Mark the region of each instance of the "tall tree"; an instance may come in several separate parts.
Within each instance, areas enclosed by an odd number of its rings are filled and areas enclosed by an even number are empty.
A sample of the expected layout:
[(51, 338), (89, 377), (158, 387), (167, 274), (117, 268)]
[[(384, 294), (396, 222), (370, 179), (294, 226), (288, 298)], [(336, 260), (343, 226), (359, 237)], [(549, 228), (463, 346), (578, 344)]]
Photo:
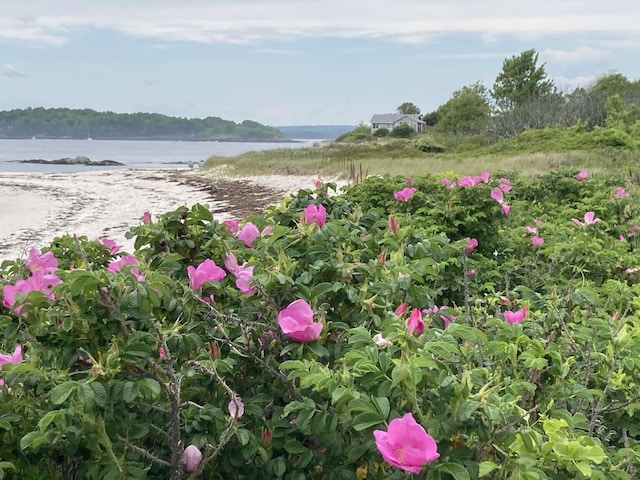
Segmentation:
[(467, 134), (480, 133), (486, 124), (491, 110), (489, 99), (489, 93), (486, 87), (480, 82), (477, 82), (454, 92), (452, 98), (442, 105), (437, 109), (438, 121), (437, 128), (444, 132), (463, 135)]
[(495, 81), (492, 94), (498, 106), (504, 110), (509, 110), (535, 98), (551, 94), (556, 89), (553, 81), (549, 80), (543, 64), (537, 66), (539, 53), (532, 49), (524, 51), (520, 54), (504, 60), (502, 69)]
[(627, 77), (620, 73), (609, 73), (601, 76), (596, 79), (589, 89), (592, 92), (603, 92), (608, 96), (610, 95), (621, 94), (630, 89), (633, 85)]
[(401, 114), (415, 114), (419, 115), (421, 111), (420, 110), (416, 105), (410, 102), (405, 102), (398, 106), (397, 108), (397, 112)]

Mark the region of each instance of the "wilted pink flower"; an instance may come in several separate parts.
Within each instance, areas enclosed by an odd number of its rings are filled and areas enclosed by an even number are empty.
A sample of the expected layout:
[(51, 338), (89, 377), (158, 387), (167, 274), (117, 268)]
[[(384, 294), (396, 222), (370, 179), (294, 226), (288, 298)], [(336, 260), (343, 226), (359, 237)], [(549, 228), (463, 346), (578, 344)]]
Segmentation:
[(537, 232), (537, 228), (535, 227), (529, 226), (524, 227), (526, 228), (528, 234), (536, 234)]
[(315, 188), (318, 189), (323, 185), (323, 183), (322, 179), (319, 178), (315, 180), (314, 183)]
[[(4, 364), (20, 364), (23, 360), (22, 351), (22, 347), (18, 344), (15, 348), (13, 354), (4, 354), (0, 353), (0, 370)], [(0, 386), (4, 385), (4, 379), (0, 378)]]
[(326, 221), (326, 210), (323, 204), (316, 205), (314, 204), (309, 204), (304, 210), (303, 218), (303, 222), (309, 224), (316, 223), (319, 228), (323, 226)]
[(407, 187), (402, 190), (398, 191), (394, 193), (394, 198), (399, 201), (405, 202), (407, 201), (416, 193), (417, 189), (413, 187)]
[(504, 199), (503, 191), (499, 188), (493, 188), (490, 194), (491, 198), (501, 204), (503, 203)]
[(619, 187), (615, 189), (614, 197), (617, 199), (621, 199), (627, 197), (629, 197), (629, 193), (627, 192), (626, 191), (624, 187)]
[(27, 295), (33, 291), (39, 291), (46, 295), (48, 298), (53, 300), (55, 298), (51, 290), (52, 287), (61, 283), (61, 279), (52, 273), (47, 273), (42, 269), (36, 269), (27, 280), (18, 280), (15, 285), (3, 285), (3, 305), (11, 309), (16, 314), (20, 314), (22, 305), (14, 307), (17, 301), (15, 297), (16, 294)]
[(395, 467), (411, 473), (418, 474), (424, 465), (439, 458), (437, 450), (437, 445), (433, 437), (427, 434), (424, 428), (415, 421), (413, 416), (410, 412), (401, 417), (391, 421), (386, 432), (382, 430), (374, 430), (373, 434), (375, 438), (376, 445), (384, 460)]
[(147, 224), (151, 223), (151, 215), (149, 211), (145, 211), (141, 217), (140, 219), (143, 223)]
[(479, 177), (484, 183), (488, 183), (489, 181), (489, 176), (490, 176), (489, 172), (485, 171), (479, 175)]
[(632, 274), (638, 271), (638, 268), (627, 268), (625, 271), (626, 274)]
[(194, 472), (197, 468), (202, 460), (203, 455), (199, 449), (195, 445), (191, 444), (184, 451), (182, 457), (182, 462), (185, 466), (185, 469), (189, 472)]
[(589, 174), (588, 172), (583, 170), (573, 176), (573, 178), (579, 181), (589, 178)]
[(455, 183), (451, 180), (447, 178), (442, 178), (441, 181), (441, 183), (445, 185), (449, 188), (451, 189), (455, 188)]
[(36, 249), (32, 248), (29, 253), (26, 263), (29, 270), (33, 273), (40, 271), (47, 273), (54, 273), (58, 266), (58, 262), (53, 253), (54, 252), (46, 252), (42, 254)]
[(514, 311), (506, 310), (504, 313), (504, 317), (505, 321), (511, 324), (517, 323), (521, 323), (526, 317), (528, 312), (525, 304), (520, 310)]
[(231, 417), (236, 419), (240, 419), (244, 413), (244, 405), (240, 396), (236, 396), (228, 403), (228, 409)]
[(243, 295), (250, 295), (256, 292), (256, 287), (250, 286), (250, 283), (253, 278), (253, 274), (254, 266), (242, 266), (238, 272), (234, 275), (236, 278), (236, 286)]
[(408, 303), (406, 302), (402, 302), (396, 309), (394, 312), (396, 316), (402, 316), (406, 311), (408, 307)]
[(535, 217), (534, 222), (537, 225), (535, 226), (539, 226), (543, 223), (540, 219), (536, 218)]
[(619, 241), (627, 242), (626, 241), (626, 237), (625, 239), (624, 235), (620, 234), (622, 235), (619, 235)]
[(260, 232), (256, 226), (256, 225), (251, 222), (247, 222), (235, 235), (239, 240), (243, 241), (246, 247), (251, 248), (255, 247), (254, 240), (260, 236)]
[(117, 260), (111, 261), (108, 265), (107, 270), (111, 273), (115, 273), (121, 270), (124, 265), (128, 264), (135, 265), (139, 265), (137, 258), (131, 255), (124, 255)]
[(239, 223), (237, 219), (232, 219), (230, 220), (224, 220), (223, 223), (225, 227), (230, 233), (235, 234), (238, 230)]
[(386, 347), (392, 345), (392, 343), (388, 340), (383, 337), (381, 333), (377, 333), (379, 334), (374, 335), (373, 339), (377, 346), (382, 347)]
[(465, 254), (468, 254), (472, 252), (478, 245), (478, 240), (475, 238), (468, 238), (466, 246), (463, 250)]
[(474, 177), (468, 176), (466, 176), (458, 180), (458, 185), (461, 187), (466, 188), (477, 185), (479, 183), (480, 177), (476, 176)]
[(293, 340), (300, 342), (306, 343), (315, 341), (319, 337), (324, 325), (319, 322), (313, 322), (313, 311), (307, 302), (302, 299), (298, 299), (290, 304), (278, 314), (278, 323), (282, 331)]
[(584, 223), (572, 217), (572, 221), (577, 225), (581, 227), (588, 225), (590, 225), (601, 221), (601, 219), (599, 218), (595, 218), (595, 212), (591, 211), (585, 213), (584, 218)]
[(253, 277), (253, 266), (247, 266), (247, 262), (245, 262), (241, 265), (239, 265), (235, 256), (233, 253), (229, 252), (224, 256), (224, 264), (227, 269), (236, 279), (236, 286), (242, 294), (249, 295), (253, 294), (257, 288), (253, 287), (249, 287), (249, 283)]
[(17, 364), (23, 361), (22, 350), (22, 346), (18, 344), (15, 348), (12, 354), (4, 354), (0, 353), (0, 368), (6, 364)]
[(390, 229), (394, 234), (397, 233), (398, 227), (397, 222), (395, 216), (390, 216), (389, 219), (389, 227)]
[(199, 289), (205, 282), (219, 282), (226, 276), (226, 272), (220, 267), (215, 264), (215, 262), (210, 259), (206, 259), (196, 267), (190, 266), (187, 267), (187, 271), (190, 282), (190, 288), (195, 289)]
[(510, 211), (510, 206), (506, 204), (502, 204), (501, 207), (502, 210), (505, 215), (508, 215)]
[(422, 316), (422, 312), (418, 308), (414, 308), (411, 312), (409, 319), (407, 321), (407, 331), (412, 334), (419, 335), (423, 332), (425, 328), (424, 321)]
[(533, 236), (531, 240), (531, 243), (534, 245), (541, 245), (544, 243), (544, 239), (538, 236)]
[(117, 245), (117, 244), (114, 240), (104, 237), (98, 240), (101, 244), (105, 246), (109, 249), (109, 253), (112, 255), (116, 254), (122, 247), (123, 246)]
[(406, 177), (406, 183), (410, 185), (414, 183), (413, 178), (411, 176), (407, 176), (409, 177)]

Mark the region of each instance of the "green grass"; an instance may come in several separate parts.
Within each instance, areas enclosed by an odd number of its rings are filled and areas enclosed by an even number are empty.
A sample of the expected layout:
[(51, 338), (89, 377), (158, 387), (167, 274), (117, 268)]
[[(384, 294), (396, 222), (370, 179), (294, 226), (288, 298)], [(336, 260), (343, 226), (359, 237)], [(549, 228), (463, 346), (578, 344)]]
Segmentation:
[[(366, 141), (342, 143), (335, 142), (315, 147), (296, 149), (284, 149), (245, 153), (236, 157), (212, 157), (206, 161), (206, 168), (224, 168), (225, 173), (239, 176), (269, 174), (340, 176), (356, 181), (367, 175), (410, 175), (452, 173), (459, 175), (474, 175), (485, 171), (517, 171), (524, 175), (531, 176), (562, 168), (588, 169), (592, 172), (621, 172), (636, 176), (640, 162), (640, 149), (635, 141), (629, 142), (629, 136), (612, 129), (600, 129), (588, 132), (575, 128), (563, 130), (548, 128), (541, 130), (528, 130), (515, 137), (499, 141), (486, 137), (448, 137), (432, 135), (435, 141), (445, 147), (445, 153), (424, 153), (417, 148), (416, 143), (421, 137), (410, 139), (370, 139)], [(620, 138), (624, 140), (622, 145), (615, 144)]]

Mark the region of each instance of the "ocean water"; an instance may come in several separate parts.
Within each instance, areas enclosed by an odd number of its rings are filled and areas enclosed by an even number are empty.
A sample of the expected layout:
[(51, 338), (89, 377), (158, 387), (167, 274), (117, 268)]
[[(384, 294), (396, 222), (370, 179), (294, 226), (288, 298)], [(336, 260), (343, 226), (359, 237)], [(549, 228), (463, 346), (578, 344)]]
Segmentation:
[[(311, 146), (314, 141), (306, 140), (284, 143), (204, 142), (163, 141), (78, 140), (56, 140), (35, 139), (31, 140), (0, 140), (0, 172), (54, 172), (58, 173), (93, 170), (179, 168), (188, 168), (190, 161), (196, 166), (211, 156), (233, 156), (249, 151), (256, 151), (283, 148), (297, 148)], [(125, 165), (119, 166), (50, 165), (44, 164), (19, 163), (22, 160), (36, 159), (53, 160), (63, 158), (74, 158), (80, 155), (85, 156), (94, 161), (107, 160), (115, 160)]]

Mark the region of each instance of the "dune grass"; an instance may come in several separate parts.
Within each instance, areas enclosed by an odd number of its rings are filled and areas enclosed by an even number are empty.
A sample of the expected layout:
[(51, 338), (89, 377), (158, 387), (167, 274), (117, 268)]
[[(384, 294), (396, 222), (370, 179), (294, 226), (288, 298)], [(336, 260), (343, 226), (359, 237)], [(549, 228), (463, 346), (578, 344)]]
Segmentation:
[(242, 176), (275, 174), (337, 176), (354, 181), (370, 175), (405, 175), (438, 174), (473, 175), (486, 171), (516, 171), (525, 176), (531, 176), (562, 168), (588, 169), (591, 173), (604, 172), (617, 172), (639, 177), (640, 152), (610, 148), (584, 151), (574, 150), (555, 152), (519, 153), (474, 155), (474, 151), (457, 154), (430, 154), (421, 152), (410, 142), (343, 144), (334, 142), (320, 146), (296, 149), (282, 149), (247, 153), (234, 157), (212, 157), (207, 160), (205, 168), (224, 169), (226, 174)]

